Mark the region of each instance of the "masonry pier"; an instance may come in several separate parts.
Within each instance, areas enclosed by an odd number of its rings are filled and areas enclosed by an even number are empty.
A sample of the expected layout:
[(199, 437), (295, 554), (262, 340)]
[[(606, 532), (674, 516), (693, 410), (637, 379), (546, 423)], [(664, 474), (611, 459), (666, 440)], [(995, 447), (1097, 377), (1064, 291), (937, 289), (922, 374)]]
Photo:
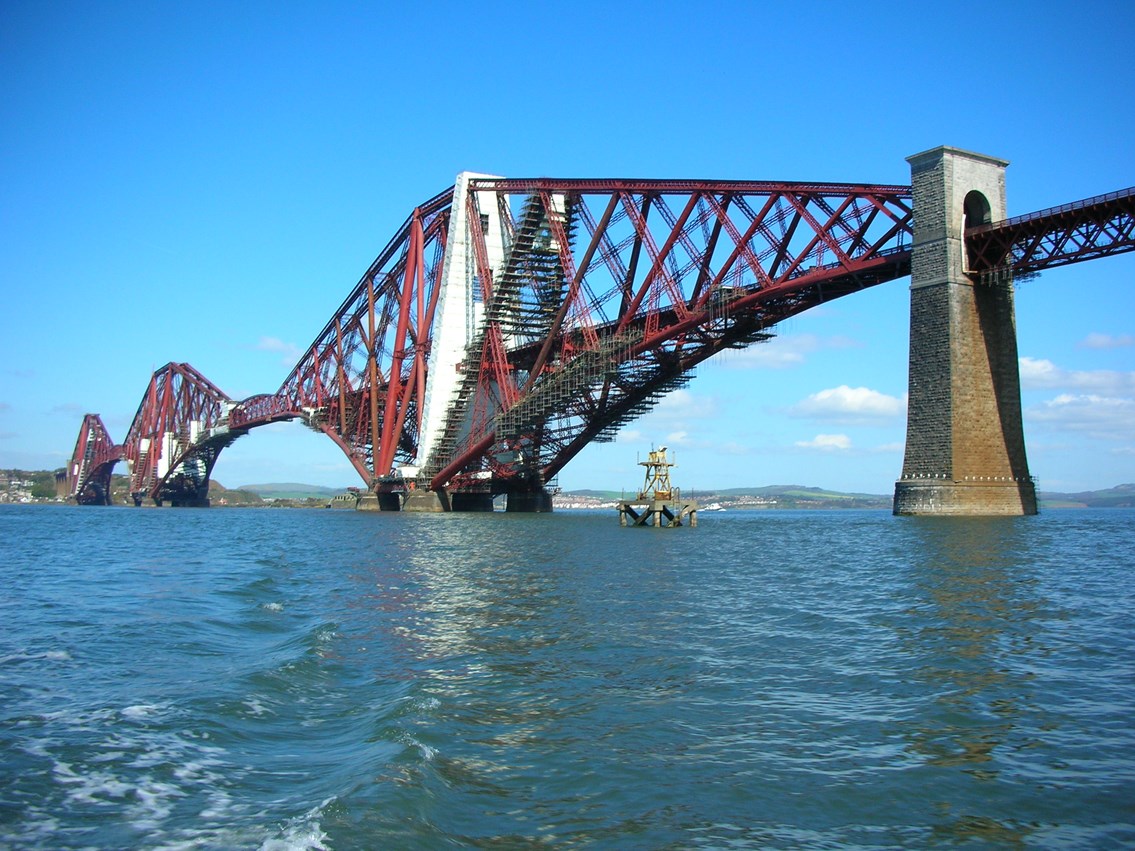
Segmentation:
[(1037, 513), (1035, 486), (1029, 474), (1024, 444), (1011, 272), (1005, 269), (979, 275), (969, 273), (965, 245), (965, 228), (1005, 219), (1005, 161), (949, 147), (941, 147), (910, 157), (915, 217), (911, 285), (908, 427), (903, 472), (895, 487), (893, 511), (898, 515), (1028, 515)]

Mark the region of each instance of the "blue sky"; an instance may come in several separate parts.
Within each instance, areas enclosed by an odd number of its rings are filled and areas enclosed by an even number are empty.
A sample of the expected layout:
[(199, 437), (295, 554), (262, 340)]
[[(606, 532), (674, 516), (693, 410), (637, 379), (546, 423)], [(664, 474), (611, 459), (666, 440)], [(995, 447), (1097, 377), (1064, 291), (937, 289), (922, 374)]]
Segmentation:
[[(940, 4), (733, 3), (410, 4), (284, 3), (64, 3), (11, 1), (0, 12), (0, 467), (55, 469), (68, 459), (84, 412), (99, 411), (118, 440), (124, 437), (152, 371), (168, 361), (188, 361), (234, 398), (273, 391), (410, 211), (468, 169), (510, 176), (701, 178), (909, 183), (907, 156), (944, 143), (1008, 159), (1008, 206), (1013, 215), (1135, 185), (1135, 89), (1130, 72), (1135, 4), (1123, 2)], [(693, 381), (607, 445), (589, 447), (559, 475), (563, 488), (634, 488), (640, 483), (637, 455), (663, 443), (677, 450), (676, 483), (688, 489), (793, 483), (886, 494), (901, 470), (908, 345), (908, 283), (905, 279), (822, 307), (782, 324), (778, 340), (704, 364)], [(1049, 271), (1016, 291), (1029, 466), (1044, 490), (1080, 490), (1135, 480), (1135, 254)], [(331, 440), (291, 423), (259, 429), (224, 451), (214, 476), (228, 487), (267, 480), (357, 485), (357, 477)]]

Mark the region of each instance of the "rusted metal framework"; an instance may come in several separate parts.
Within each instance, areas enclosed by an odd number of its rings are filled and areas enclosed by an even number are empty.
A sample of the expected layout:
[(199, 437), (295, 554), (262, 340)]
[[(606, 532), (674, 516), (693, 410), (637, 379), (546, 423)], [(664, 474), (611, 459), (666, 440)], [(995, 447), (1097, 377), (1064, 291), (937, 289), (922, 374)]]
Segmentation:
[(309, 426), (330, 436), (342, 449), (369, 487), (376, 476), (415, 459), (425, 391), (432, 328), (438, 300), (438, 283), (444, 264), (453, 189), (439, 194), (416, 209), (370, 267), (285, 380), (275, 397), (258, 416), (250, 407), (256, 425), (268, 417), (279, 419), (301, 416)]
[(966, 243), (970, 269), (977, 274), (1007, 271), (1020, 278), (1054, 267), (1135, 250), (1135, 187), (1122, 190), (994, 223), (975, 226), (966, 230)]
[(123, 445), (123, 455), (130, 469), (130, 492), (137, 505), (148, 497), (159, 505), (167, 501), (173, 505), (206, 505), (209, 476), (220, 451), (248, 429), (230, 429), (227, 417), (236, 403), (210, 381), (187, 363), (169, 363), (154, 372)]
[[(488, 479), (494, 492), (542, 486), (591, 440), (610, 440), (622, 424), (649, 409), (663, 394), (690, 380), (692, 367), (719, 352), (768, 338), (771, 325), (815, 305), (910, 273), (912, 221), (910, 187), (761, 182), (515, 179), (477, 179), (470, 182), (468, 218), (484, 321), (467, 355), (462, 385), (450, 408), (445, 436), (425, 461), (421, 475), (433, 489), (471, 487)], [(503, 267), (492, 269), (480, 227), (486, 210), (512, 207), (511, 226)]]
[(73, 453), (66, 472), (67, 493), (81, 505), (111, 505), (111, 480), (114, 466), (123, 456), (123, 447), (115, 444), (98, 414), (87, 414), (84, 418)]

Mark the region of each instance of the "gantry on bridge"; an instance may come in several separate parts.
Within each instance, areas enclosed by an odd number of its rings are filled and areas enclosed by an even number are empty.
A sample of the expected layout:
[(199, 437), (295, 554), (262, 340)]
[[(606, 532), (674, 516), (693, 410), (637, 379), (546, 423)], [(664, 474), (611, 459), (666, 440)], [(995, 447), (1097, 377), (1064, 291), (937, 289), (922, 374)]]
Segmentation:
[(237, 438), (272, 421), (298, 419), (338, 443), (367, 487), (359, 506), (395, 510), (491, 510), (494, 497), (506, 493), (509, 510), (551, 510), (546, 484), (590, 441), (611, 441), (619, 428), (691, 378), (694, 366), (724, 349), (758, 344), (772, 336), (777, 323), (817, 305), (896, 279), (912, 275), (910, 403), (906, 461), (896, 489), (895, 513), (1035, 513), (1036, 501), (1024, 454), (1011, 282), (1041, 269), (1135, 249), (1135, 188), (1006, 220), (1004, 161), (945, 147), (911, 157), (911, 186), (795, 182), (516, 178), (462, 173), (453, 186), (417, 207), (363, 275), (276, 392), (235, 401), (188, 364), (169, 363), (153, 374), (123, 444), (115, 444), (97, 414), (85, 417), (67, 474), (70, 494), (83, 505), (109, 503), (111, 470), (125, 460), (135, 504), (207, 505), (208, 480), (219, 453)]

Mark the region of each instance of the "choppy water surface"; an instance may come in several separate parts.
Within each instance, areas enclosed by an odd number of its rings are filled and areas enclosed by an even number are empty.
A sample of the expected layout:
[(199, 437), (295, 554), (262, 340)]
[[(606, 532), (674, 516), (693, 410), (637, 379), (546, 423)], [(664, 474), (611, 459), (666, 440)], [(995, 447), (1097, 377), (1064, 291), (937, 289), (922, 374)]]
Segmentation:
[(704, 514), (698, 530), (623, 529), (612, 513), (434, 516), (291, 510), (157, 510), (13, 507), (0, 512), (0, 848), (521, 848), (541, 845), (608, 848), (1121, 847), (1135, 842), (1135, 511), (1068, 511), (1010, 520), (919, 520), (865, 512)]

